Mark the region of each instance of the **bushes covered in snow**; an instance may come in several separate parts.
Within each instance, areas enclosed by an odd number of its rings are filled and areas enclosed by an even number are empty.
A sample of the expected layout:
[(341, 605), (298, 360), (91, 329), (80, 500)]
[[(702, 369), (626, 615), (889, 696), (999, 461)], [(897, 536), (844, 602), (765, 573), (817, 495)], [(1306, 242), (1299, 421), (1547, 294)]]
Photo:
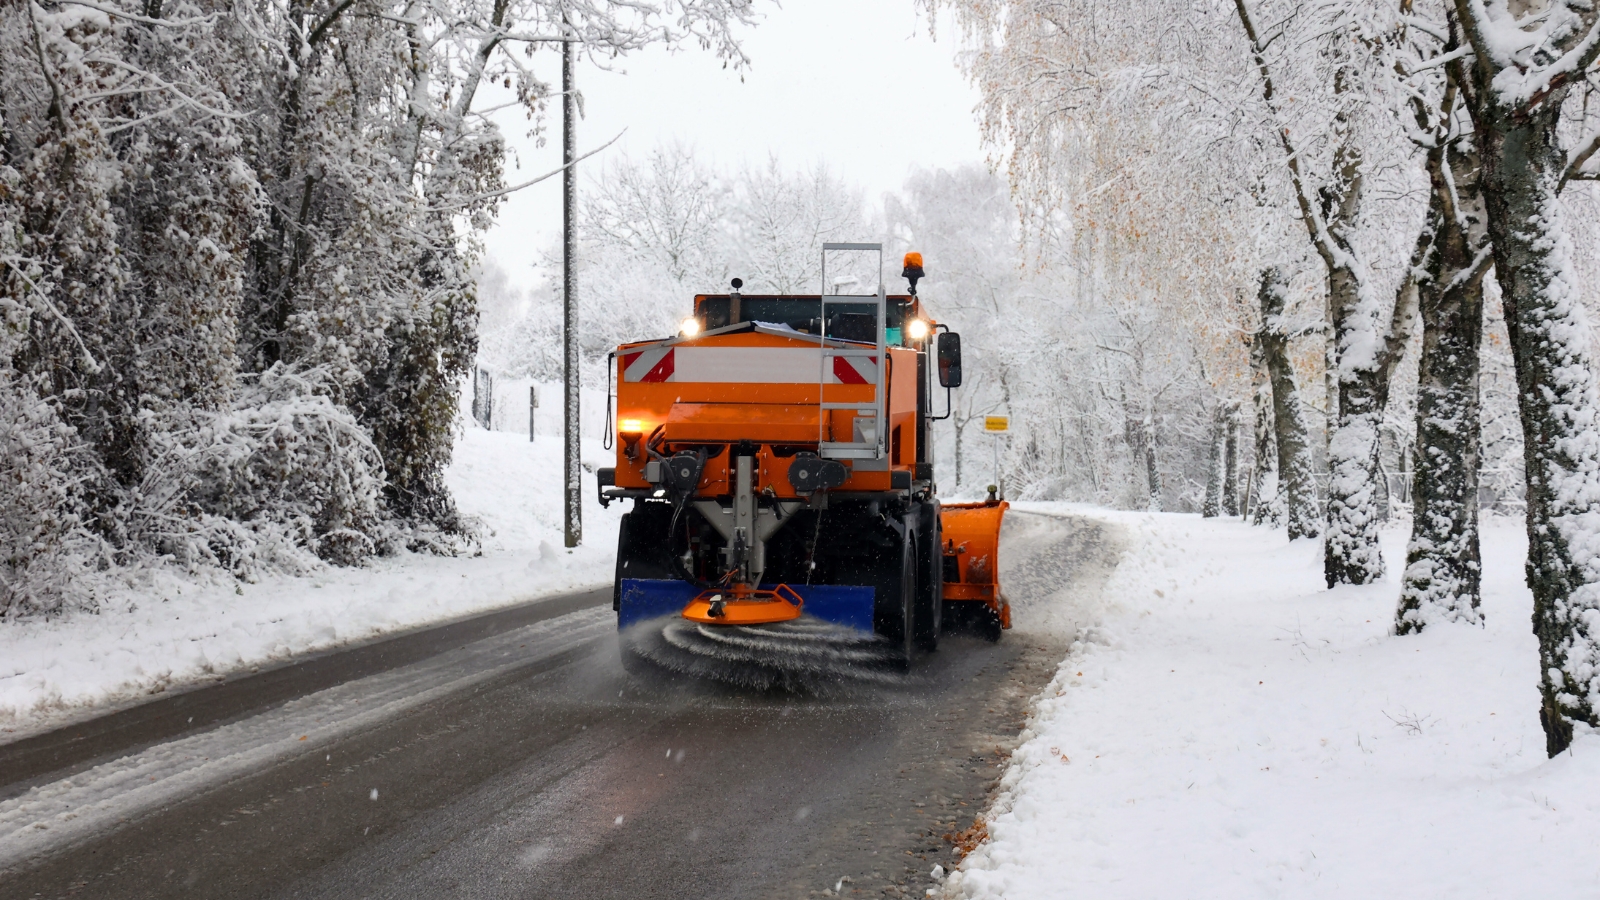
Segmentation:
[(333, 562), (351, 564), (376, 552), (382, 535), (384, 468), (371, 438), (349, 411), (315, 392), (316, 381), (305, 373), (291, 373), (281, 364), (245, 382), (231, 407), (214, 413), (199, 413), (160, 432), (161, 458), (137, 490), (129, 524), (139, 543), (190, 565), (215, 564), (248, 578), (259, 565), (305, 569), (315, 564), (311, 553)]
[(661, 6), (598, 3), (579, 11), (555, 0), (417, 7), (402, 18), (351, 2), (62, 4), (47, 1), (0, 8), (0, 503), (0, 614), (12, 618), (94, 605), (95, 579), (156, 561), (215, 568), (249, 579), (265, 568), (300, 572), (323, 561), (351, 564), (399, 546), (449, 551), (468, 535), (442, 479), (454, 442), (458, 389), (477, 349), (477, 296), (471, 273), (481, 234), (505, 193), (502, 136), (473, 103), (485, 82), (511, 88), (537, 126), (551, 88), (503, 50), (543, 45), (541, 35), (574, 34), (590, 49), (617, 53), (691, 38), (733, 63), (743, 61), (729, 28), (748, 19), (746, 4), (732, 0), (681, 0)]
[(89, 557), (93, 542), (74, 511), (78, 483), (74, 469), (83, 463), (81, 454), (75, 453), (75, 435), (28, 386), (9, 371), (0, 370), (0, 620), (50, 612), (83, 598), (75, 595), (69, 575)]

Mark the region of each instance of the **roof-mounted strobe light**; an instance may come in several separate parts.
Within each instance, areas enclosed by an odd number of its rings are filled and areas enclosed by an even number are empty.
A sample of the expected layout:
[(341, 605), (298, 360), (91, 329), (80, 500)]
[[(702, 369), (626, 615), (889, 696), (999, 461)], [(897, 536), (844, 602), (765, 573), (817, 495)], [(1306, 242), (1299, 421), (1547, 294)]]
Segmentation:
[(916, 287), (917, 281), (924, 276), (922, 255), (918, 252), (909, 252), (904, 255), (902, 277), (909, 280), (909, 293), (913, 296), (917, 294)]

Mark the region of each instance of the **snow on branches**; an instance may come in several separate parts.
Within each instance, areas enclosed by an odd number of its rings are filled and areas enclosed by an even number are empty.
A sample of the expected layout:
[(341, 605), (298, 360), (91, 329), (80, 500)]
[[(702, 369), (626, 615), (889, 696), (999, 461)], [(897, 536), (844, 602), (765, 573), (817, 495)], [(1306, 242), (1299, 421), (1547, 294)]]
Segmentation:
[[(1600, 514), (1600, 396), (1590, 319), (1584, 307), (1562, 191), (1592, 151), (1589, 136), (1572, 145), (1560, 125), (1571, 95), (1587, 93), (1600, 51), (1600, 11), (1583, 0), (1556, 0), (1536, 8), (1456, 0), (1452, 10), (1471, 51), (1461, 85), (1475, 129), (1487, 223), (1517, 377), (1524, 440), (1529, 548), (1527, 575), (1535, 599), (1534, 624), (1541, 653), (1541, 719), (1552, 756), (1569, 746), (1576, 724), (1600, 727)], [(1593, 134), (1591, 122), (1579, 121), (1579, 134)]]
[(481, 234), (507, 191), (502, 140), (480, 97), (488, 83), (510, 92), (538, 130), (551, 88), (535, 75), (535, 54), (573, 42), (599, 60), (661, 44), (695, 44), (736, 67), (745, 61), (731, 29), (754, 20), (749, 0), (458, 0), (264, 0), (219, 6), (199, 0), (44, 0), (0, 9), (0, 284), (6, 331), (0, 339), (0, 405), (10, 417), (6, 440), (51, 448), (38, 463), (18, 449), (21, 483), (53, 499), (56, 542), (3, 536), (42, 533), (38, 523), (0, 526), (0, 543), (11, 541), (0, 608), (8, 615), (51, 610), (64, 593), (33, 577), (68, 547), (87, 547), (113, 567), (169, 559), (248, 575), (262, 567), (304, 568), (320, 558), (348, 564), (399, 545), (447, 550), (466, 534), (440, 477), (453, 442), (458, 387), (476, 351), (477, 310), (472, 274)]
[[(1591, 111), (1600, 57), (1600, 11), (1588, 0), (1512, 3), (1459, 0), (1351, 3), (1322, 0), (1224, 0), (1110, 5), (1074, 0), (926, 0), (929, 8), (953, 11), (967, 43), (966, 67), (983, 95), (988, 137), (1003, 154), (1032, 228), (1061, 215), (1073, 242), (1090, 232), (1130, 270), (1161, 285), (1147, 303), (1171, 304), (1181, 281), (1152, 274), (1186, 269), (1237, 291), (1271, 265), (1299, 277), (1307, 248), (1326, 274), (1327, 517), (1324, 570), (1329, 585), (1373, 582), (1384, 572), (1376, 538), (1387, 487), (1378, 472), (1394, 375), (1419, 317), (1424, 329), (1417, 405), (1417, 513), (1397, 627), (1404, 633), (1434, 621), (1477, 619), (1476, 468), (1480, 459), (1479, 367), (1485, 292), (1479, 287), (1492, 261), (1518, 386), (1509, 399), (1520, 407), (1530, 545), (1528, 575), (1536, 599), (1545, 728), (1551, 753), (1568, 746), (1576, 722), (1600, 728), (1600, 505), (1600, 394), (1586, 300), (1594, 253), (1573, 254), (1572, 233), (1594, 239), (1594, 198), (1562, 196), (1568, 186), (1593, 179), (1600, 134)], [(1232, 257), (1198, 253), (1194, 235), (1228, 233)], [(1495, 425), (1498, 459), (1518, 444)], [(1297, 223), (1303, 242), (1286, 241), (1286, 223)], [(1315, 307), (1290, 303), (1290, 316), (1306, 317)], [(1203, 318), (1224, 320), (1227, 307), (1217, 304)]]

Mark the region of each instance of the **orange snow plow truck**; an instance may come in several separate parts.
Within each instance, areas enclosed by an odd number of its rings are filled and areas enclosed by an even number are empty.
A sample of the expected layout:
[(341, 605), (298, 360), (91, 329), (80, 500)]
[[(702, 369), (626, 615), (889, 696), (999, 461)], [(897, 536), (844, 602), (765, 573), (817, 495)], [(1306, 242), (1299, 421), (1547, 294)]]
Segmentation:
[[(598, 471), (600, 501), (631, 500), (619, 534), (614, 597), (619, 628), (670, 616), (716, 628), (769, 625), (806, 616), (881, 635), (895, 657), (908, 664), (916, 650), (934, 650), (942, 632), (964, 627), (996, 640), (1009, 624), (1009, 607), (999, 591), (997, 553), (1001, 521), (1007, 506), (992, 490), (986, 503), (939, 504), (929, 424), (949, 415), (950, 390), (961, 384), (960, 338), (930, 318), (914, 291), (923, 269), (920, 254), (905, 255), (908, 295), (885, 295), (881, 244), (825, 243), (822, 254), (824, 292), (817, 295), (742, 295), (738, 278), (729, 294), (695, 296), (693, 313), (672, 338), (623, 344), (613, 355), (616, 468)], [(877, 289), (875, 294), (826, 293), (831, 263), (842, 253), (876, 254)], [(835, 289), (864, 279), (837, 278)]]

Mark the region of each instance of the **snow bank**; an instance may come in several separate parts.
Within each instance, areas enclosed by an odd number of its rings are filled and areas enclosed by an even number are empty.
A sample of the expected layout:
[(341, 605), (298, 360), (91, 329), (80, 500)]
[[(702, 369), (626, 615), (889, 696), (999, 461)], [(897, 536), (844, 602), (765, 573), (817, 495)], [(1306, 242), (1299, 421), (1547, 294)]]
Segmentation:
[[(525, 434), (490, 432), (471, 427), (458, 443), (446, 478), (463, 514), (477, 519), (483, 530), (481, 556), (452, 558), (407, 554), (355, 568), (326, 568), (304, 578), (278, 577), (247, 585), (225, 577), (204, 585), (170, 576), (154, 577), (123, 599), (106, 603), (103, 612), (0, 626), (0, 740), (8, 740), (172, 688), (413, 627), (505, 606), (544, 595), (610, 583), (621, 503), (603, 511), (595, 501), (593, 476), (585, 476), (584, 545), (571, 553), (563, 548), (560, 496), (561, 450), (559, 438), (542, 434), (531, 446)], [(604, 465), (611, 456), (596, 442), (584, 444), (585, 464)]]
[[(1600, 736), (1582, 736), (1569, 754), (1547, 761), (1538, 719), (1538, 651), (1529, 627), (1531, 598), (1521, 579), (1525, 540), (1520, 521), (1488, 519), (1483, 531), (1485, 628), (1442, 624), (1418, 636), (1390, 637), (1397, 583), (1323, 590), (1320, 542), (1287, 542), (1281, 532), (1189, 516), (1088, 512), (1123, 525), (1130, 549), (1107, 588), (1099, 625), (1085, 630), (1038, 704), (1006, 775), (988, 826), (989, 838), (944, 885), (954, 897), (1484, 897), (1592, 895), (1600, 874), (1593, 836), (1600, 831)], [(1385, 552), (1400, 559), (1408, 527), (1384, 531)]]

